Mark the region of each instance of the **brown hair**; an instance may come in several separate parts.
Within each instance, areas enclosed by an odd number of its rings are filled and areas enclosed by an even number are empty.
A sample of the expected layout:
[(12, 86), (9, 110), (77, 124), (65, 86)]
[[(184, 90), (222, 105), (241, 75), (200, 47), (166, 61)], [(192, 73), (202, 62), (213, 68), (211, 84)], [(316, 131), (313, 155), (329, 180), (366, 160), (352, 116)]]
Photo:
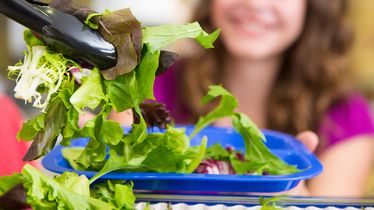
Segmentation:
[[(349, 86), (345, 77), (345, 55), (349, 48), (352, 38), (352, 34), (345, 18), (348, 3), (344, 0), (308, 0), (306, 17), (303, 32), (293, 45), (286, 51), (280, 73), (275, 83), (267, 109), (267, 127), (273, 129), (294, 134), (304, 130), (312, 130), (317, 131), (317, 127), (328, 108), (345, 97)], [(221, 58), (225, 51), (222, 42), (218, 39), (215, 50), (202, 51), (195, 56), (185, 60), (184, 65), (184, 70), (180, 72), (179, 89), (183, 105), (190, 111), (193, 120), (208, 111), (200, 105), (199, 100), (207, 91), (209, 85), (222, 83)], [(213, 31), (209, 12), (211, 0), (203, 0), (197, 8), (195, 20), (199, 22), (206, 31)]]

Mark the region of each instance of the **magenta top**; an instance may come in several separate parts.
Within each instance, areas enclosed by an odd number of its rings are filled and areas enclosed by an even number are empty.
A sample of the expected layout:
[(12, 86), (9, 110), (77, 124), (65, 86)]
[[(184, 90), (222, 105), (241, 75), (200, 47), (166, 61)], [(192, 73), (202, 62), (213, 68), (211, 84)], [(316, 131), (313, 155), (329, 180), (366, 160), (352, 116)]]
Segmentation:
[[(324, 118), (324, 119), (319, 128), (319, 135), (325, 140), (323, 143), (323, 148), (327, 148), (342, 142), (350, 140), (353, 137), (360, 135), (374, 135), (374, 116), (369, 102), (360, 94), (354, 93), (349, 96), (347, 100), (334, 106), (329, 109)], [(178, 100), (176, 87), (177, 77), (175, 68), (173, 68), (156, 78), (155, 87), (155, 96), (158, 101), (164, 103), (171, 113), (177, 123), (185, 122), (188, 115), (188, 110), (182, 106), (179, 100)]]

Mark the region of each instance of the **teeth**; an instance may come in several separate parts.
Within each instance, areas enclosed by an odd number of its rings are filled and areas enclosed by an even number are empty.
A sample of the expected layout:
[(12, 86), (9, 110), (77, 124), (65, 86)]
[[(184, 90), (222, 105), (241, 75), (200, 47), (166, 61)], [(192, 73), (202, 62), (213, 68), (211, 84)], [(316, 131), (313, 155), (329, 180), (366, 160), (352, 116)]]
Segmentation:
[(250, 32), (259, 33), (263, 32), (265, 29), (264, 27), (258, 24), (250, 23), (243, 23), (239, 25), (241, 26), (241, 27), (246, 30)]

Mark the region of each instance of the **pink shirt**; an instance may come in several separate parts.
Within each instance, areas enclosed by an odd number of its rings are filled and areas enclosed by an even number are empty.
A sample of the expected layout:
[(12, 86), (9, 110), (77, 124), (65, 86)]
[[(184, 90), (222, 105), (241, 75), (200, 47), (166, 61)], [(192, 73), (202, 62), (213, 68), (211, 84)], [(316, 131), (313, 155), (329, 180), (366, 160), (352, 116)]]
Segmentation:
[(4, 96), (0, 96), (0, 176), (10, 175), (16, 172), (20, 172), (24, 164), (22, 159), (27, 150), (27, 146), (24, 142), (20, 142), (16, 140), (16, 135), (22, 124), (21, 116), (17, 107), (11, 100)]

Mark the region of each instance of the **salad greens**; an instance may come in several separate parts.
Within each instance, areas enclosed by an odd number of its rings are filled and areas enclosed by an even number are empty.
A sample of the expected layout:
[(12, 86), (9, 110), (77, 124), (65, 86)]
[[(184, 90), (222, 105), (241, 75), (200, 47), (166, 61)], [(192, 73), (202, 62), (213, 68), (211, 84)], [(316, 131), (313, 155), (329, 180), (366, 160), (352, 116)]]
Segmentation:
[[(132, 171), (178, 172), (181, 173), (192, 173), (203, 159), (212, 158), (216, 160), (224, 160), (229, 161), (237, 174), (272, 174), (274, 175), (287, 174), (298, 172), (298, 168), (289, 165), (271, 153), (264, 143), (265, 138), (259, 129), (243, 114), (234, 112), (237, 105), (236, 99), (226, 90), (221, 86), (211, 86), (209, 91), (202, 101), (206, 103), (218, 97), (222, 97), (220, 103), (212, 112), (201, 118), (195, 127), (193, 134), (189, 138), (185, 133), (185, 129), (170, 126), (163, 132), (158, 132), (146, 133), (146, 126), (140, 127), (143, 124), (134, 125), (131, 133), (125, 134), (123, 139), (115, 144), (106, 143), (109, 145), (109, 159), (105, 159), (107, 153), (104, 149), (99, 157), (106, 162), (102, 165), (93, 165), (91, 159), (87, 158), (87, 165), (81, 164), (77, 148), (67, 148), (63, 150), (63, 155), (71, 164), (76, 169), (82, 170), (91, 169), (99, 171), (90, 181), (93, 181), (105, 174), (115, 170)], [(220, 145), (215, 145), (206, 151), (207, 139), (204, 139), (200, 147), (190, 147), (189, 143), (195, 134), (215, 120), (228, 116), (233, 118), (233, 127), (242, 135), (245, 145), (245, 153), (242, 161), (236, 157), (237, 152), (229, 152)], [(91, 154), (90, 146), (91, 140), (88, 146), (82, 150), (82, 154)]]
[(197, 123), (191, 137), (192, 137), (212, 122), (223, 117), (231, 117), (233, 120), (233, 126), (236, 131), (240, 133), (244, 140), (245, 148), (244, 160), (239, 160), (236, 156), (236, 152), (224, 152), (225, 149), (220, 145), (216, 145), (212, 148), (208, 150), (207, 154), (211, 157), (215, 157), (214, 160), (229, 160), (236, 174), (244, 174), (248, 173), (261, 175), (266, 173), (274, 175), (291, 174), (300, 171), (294, 166), (289, 165), (273, 154), (271, 152), (266, 146), (263, 141), (266, 141), (265, 137), (253, 122), (243, 113), (238, 113), (234, 111), (237, 106), (237, 101), (235, 97), (221, 86), (211, 86), (209, 91), (206, 96), (201, 101), (205, 104), (220, 96), (221, 98), (220, 102), (217, 107), (205, 116), (201, 117)]
[[(85, 169), (94, 168), (98, 169), (103, 167), (105, 160), (105, 154), (106, 146), (116, 146), (125, 140), (132, 144), (143, 141), (147, 135), (145, 131), (146, 125), (140, 111), (139, 105), (146, 99), (154, 99), (153, 90), (153, 85), (157, 69), (158, 69), (161, 51), (158, 44), (152, 41), (143, 44), (140, 62), (131, 72), (118, 76), (113, 80), (106, 80), (98, 69), (93, 69), (90, 75), (83, 77), (81, 87), (74, 82), (74, 74), (69, 74), (69, 70), (67, 66), (75, 64), (61, 55), (53, 52), (45, 46), (41, 46), (46, 54), (42, 56), (36, 57), (30, 54), (34, 58), (40, 58), (34, 63), (42, 64), (46, 56), (61, 56), (65, 65), (56, 67), (54, 74), (57, 74), (59, 79), (55, 86), (45, 84), (40, 84), (35, 87), (35, 95), (40, 96), (44, 92), (48, 92), (49, 99), (44, 105), (45, 113), (25, 123), (18, 136), (19, 138), (27, 140), (34, 140), (30, 149), (24, 158), (27, 161), (34, 160), (48, 153), (54, 146), (57, 140), (58, 136), (62, 135), (62, 143), (68, 146), (71, 139), (79, 137), (88, 137), (92, 139), (77, 161), (78, 164)], [(134, 125), (134, 132), (127, 136), (124, 136), (118, 123), (108, 120), (107, 117), (113, 108), (118, 112), (130, 109), (134, 109), (140, 117), (140, 123)], [(83, 128), (79, 128), (78, 123), (79, 113), (82, 113), (84, 108), (100, 109), (99, 114), (92, 120), (85, 124)], [(29, 82), (33, 82), (35, 78), (31, 77), (26, 77), (17, 69), (10, 67), (9, 72), (10, 78), (21, 78), (15, 81), (19, 82), (23, 79)], [(36, 38), (28, 31), (25, 39), (27, 43), (33, 43), (42, 44), (35, 41)], [(195, 38), (206, 44), (215, 41), (208, 36), (204, 39), (196, 33)], [(164, 33), (170, 33), (172, 26), (168, 26), (168, 31)], [(47, 76), (39, 72), (38, 77), (44, 77)], [(147, 34), (151, 36), (152, 26)], [(200, 27), (200, 34), (206, 34)], [(102, 16), (107, 17), (115, 12)], [(26, 66), (20, 63), (16, 66)], [(74, 66), (74, 68), (82, 68), (79, 66)], [(160, 29), (156, 33), (161, 34)], [(37, 92), (41, 88), (43, 92)], [(190, 26), (184, 29), (189, 30)], [(178, 29), (179, 34), (182, 29)], [(26, 72), (31, 72), (35, 69), (31, 70)], [(150, 49), (154, 49), (153, 53)]]

